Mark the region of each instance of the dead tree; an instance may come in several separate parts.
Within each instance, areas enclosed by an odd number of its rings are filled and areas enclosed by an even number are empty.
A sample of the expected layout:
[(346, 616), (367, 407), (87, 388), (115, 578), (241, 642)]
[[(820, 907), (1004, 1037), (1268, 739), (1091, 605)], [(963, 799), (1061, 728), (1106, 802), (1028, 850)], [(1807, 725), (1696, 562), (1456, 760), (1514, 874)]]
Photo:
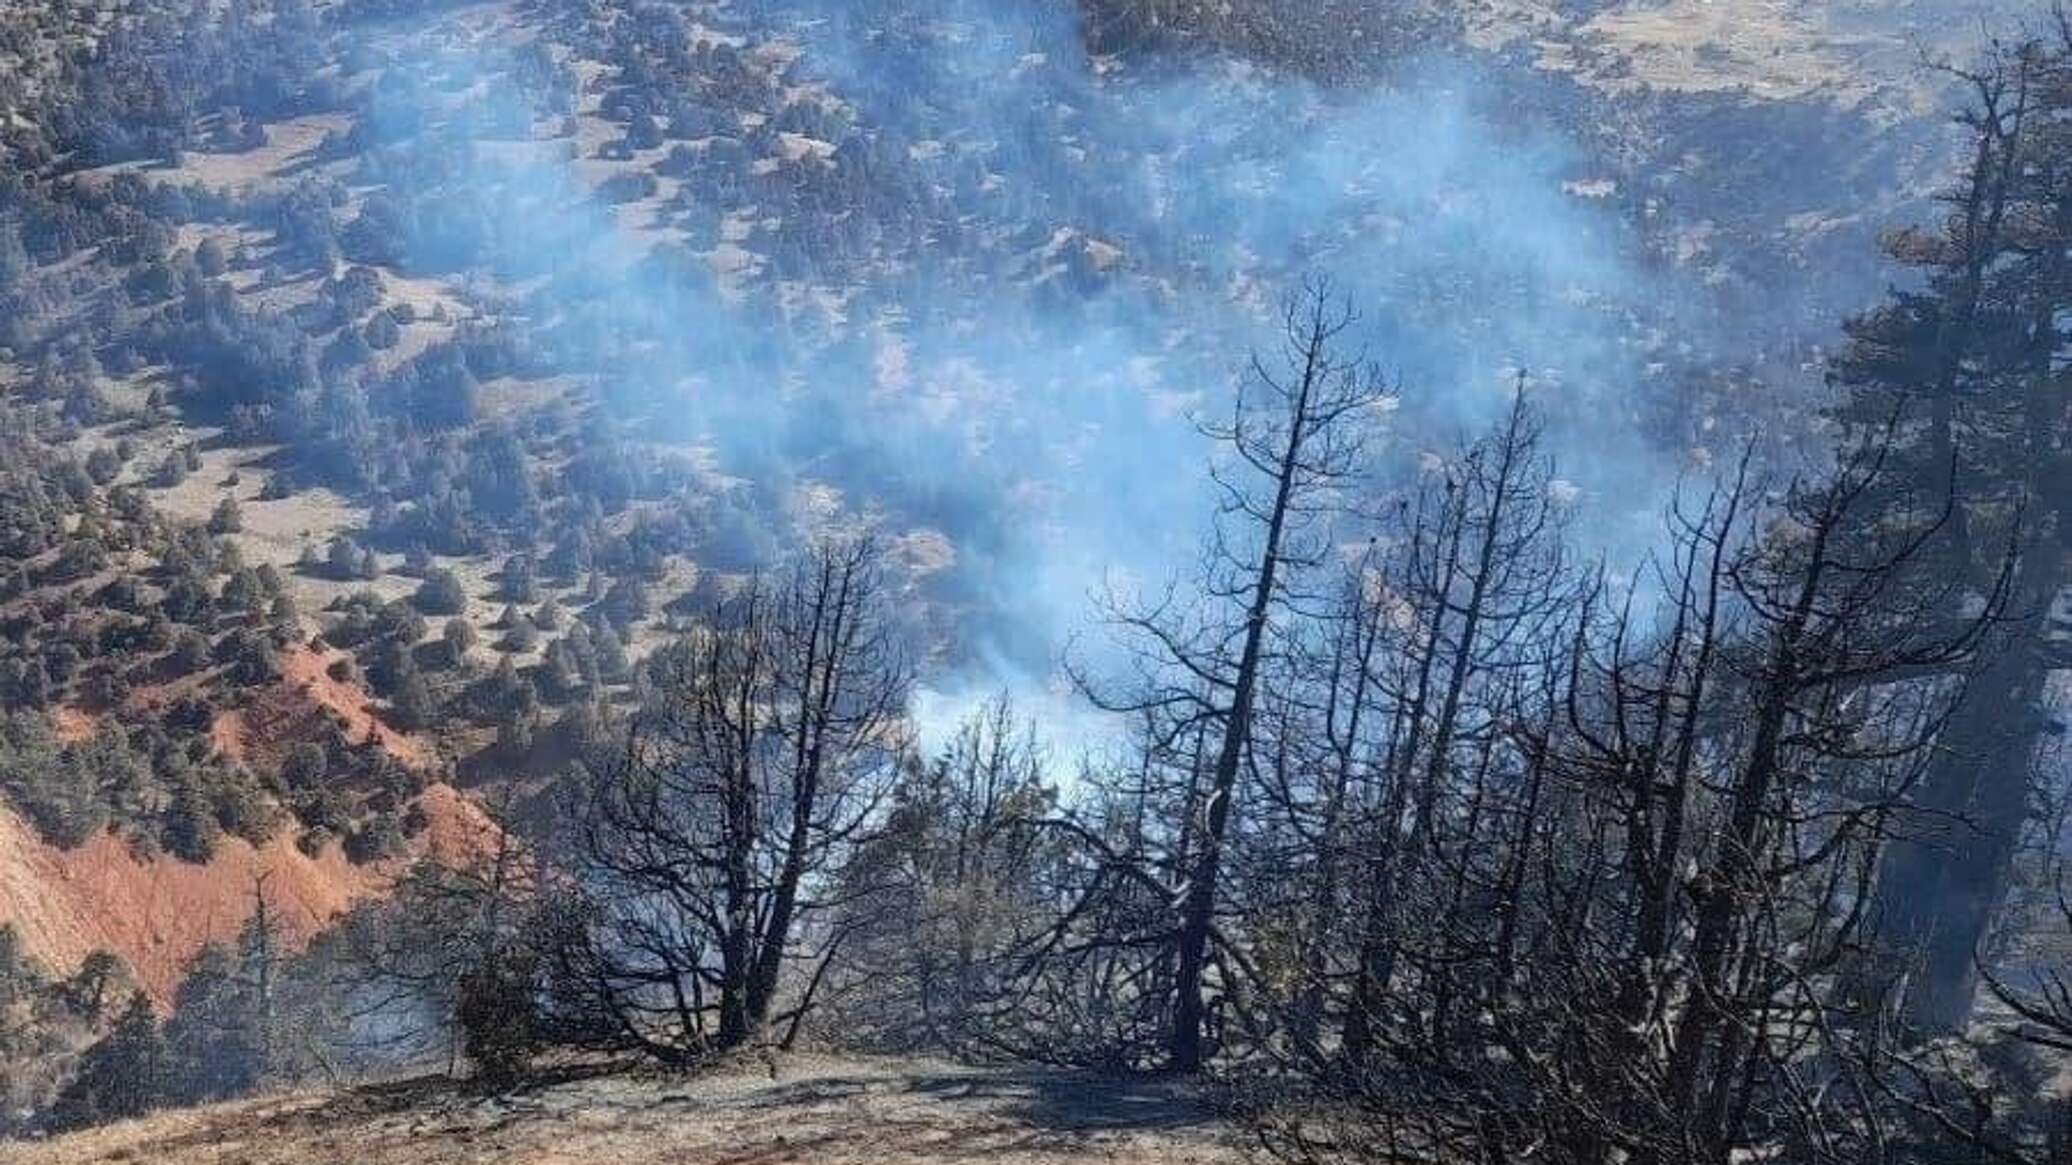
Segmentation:
[[(1980, 67), (1957, 75), (1973, 89), (1973, 105), (1961, 119), (1972, 134), (1973, 158), (1941, 229), (1901, 235), (1894, 249), (1899, 259), (1930, 271), (1924, 291), (1895, 294), (1891, 304), (1849, 325), (1852, 342), (1833, 375), (1846, 394), (1834, 415), (1850, 426), (1875, 428), (1903, 408), (1908, 430), (1893, 450), (1893, 480), (1914, 493), (1939, 490), (1954, 499), (1937, 554), (1945, 569), (1983, 594), (1993, 586), (2007, 544), (2022, 550), (2004, 618), (1920, 788), (1894, 826), (1898, 835), (1881, 868), (1873, 913), (1877, 937), (1868, 966), (1856, 972), (1861, 993), (1893, 999), (1909, 1026), (1929, 1034), (1959, 1030), (1970, 1015), (1975, 988), (1974, 964), (2007, 891), (2012, 857), (2028, 815), (2033, 760), (2050, 722), (2045, 708), (2049, 673), (2071, 662), (2047, 634), (2046, 610), (2072, 570), (2064, 532), (2072, 518), (2062, 452), (2072, 425), (2063, 404), (2063, 367), (2072, 310), (2072, 139), (2063, 128), (2072, 103), (2072, 35), (2061, 13), (2050, 35), (1989, 54)], [(1866, 506), (1866, 518), (1881, 522), (1899, 506)]]
[[(823, 541), (775, 581), (757, 580), (713, 612), (710, 624), (661, 652), (648, 668), (648, 696), (620, 754), (593, 778), (593, 792), (581, 828), (579, 877), (593, 915), (583, 966), (595, 998), (630, 1044), (675, 1061), (745, 1044), (780, 1016), (776, 1003), (805, 928), (824, 910), (826, 881), (874, 821), (893, 772), (912, 673), (888, 610), (879, 546), (868, 536)], [(800, 999), (791, 1018), (811, 1004)]]
[[(375, 1034), (352, 1037), (344, 1050), (380, 1060), (406, 1060), (444, 1045), (449, 1073), (456, 1070), (463, 1053), (483, 1080), (501, 1083), (515, 1078), (548, 1035), (543, 1014), (549, 1007), (538, 973), (553, 952), (551, 918), (556, 878), (539, 849), (521, 841), (513, 823), (509, 793), (484, 806), (484, 816), (456, 854), (419, 860), (397, 881), (386, 901), (357, 910), (343, 925), (325, 992), (340, 999), (347, 1028)], [(581, 1043), (585, 1033), (573, 1027), (550, 1034), (573, 1043)]]
[(1357, 1072), (1365, 1061), (1402, 945), (1400, 902), (1406, 881), (1423, 875), (1426, 856), (1437, 843), (1462, 752), (1487, 751), (1500, 717), (1483, 699), (1498, 678), (1547, 656), (1544, 636), (1568, 601), (1560, 541), (1561, 514), (1551, 495), (1552, 470), (1540, 450), (1538, 423), (1521, 384), (1501, 425), (1420, 488), (1414, 507), (1400, 519), (1402, 551), (1384, 599), (1406, 627), (1384, 685), (1388, 723), (1378, 794), (1366, 839), (1366, 890), (1354, 984), (1341, 1032), (1342, 1057)]
[(1850, 1069), (1853, 1010), (1831, 987), (1863, 936), (1871, 876), (1889, 825), (1930, 764), (1962, 671), (1992, 624), (1996, 587), (1979, 617), (1959, 624), (1942, 616), (1970, 584), (1931, 567), (1948, 511), (1923, 504), (1864, 540), (1859, 516), (1889, 486), (1886, 442), (1851, 452), (1834, 473), (1768, 499), (1744, 480), (1729, 481), (1706, 504), (1673, 513), (1668, 547), (1644, 586), (1572, 588), (1558, 564), (1520, 567), (1521, 597), (1488, 604), (1458, 703), (1456, 747), (1434, 759), (1459, 641), (1429, 634), (1433, 611), (1461, 626), (1477, 554), (1453, 552), (1456, 516), (1409, 517), (1406, 563), (1434, 548), (1417, 577), (1439, 580), (1421, 606), (1410, 589), (1401, 619), (1419, 632), (1391, 642), (1391, 728), (1373, 852), (1385, 905), (1370, 893), (1355, 980), (1346, 986), (1345, 1071), (1310, 1071), (1315, 1108), (1265, 1130), (1270, 1144), (1297, 1158), (1628, 1161), (1713, 1165), (1773, 1149), (1794, 1161), (1864, 1161), (1883, 1117), (1874, 1086)]
[(1174, 966), (1166, 1060), (1175, 1071), (1195, 1072), (1211, 1053), (1204, 1036), (1213, 936), (1229, 841), (1241, 811), (1243, 777), (1253, 749), (1260, 690), (1282, 651), (1276, 641), (1294, 604), (1296, 577), (1325, 561), (1331, 524), (1346, 503), (1345, 492), (1359, 472), (1371, 414), (1389, 390), (1374, 369), (1335, 350), (1355, 317), (1317, 282), (1286, 306), (1279, 359), (1256, 357), (1225, 421), (1200, 424), (1229, 456), (1212, 471), (1221, 499), (1198, 593), (1191, 602), (1169, 597), (1153, 607), (1114, 611), (1114, 620), (1140, 651), (1142, 683), (1125, 689), (1092, 680), (1081, 685), (1097, 703), (1110, 710), (1160, 714), (1154, 729), (1168, 754), (1190, 741), (1205, 744), (1197, 794), (1186, 809), (1193, 824), (1175, 893), (1177, 918), (1170, 934)]
[(844, 925), (852, 932), (835, 997), (838, 1023), (860, 1044), (904, 1051), (921, 1048), (988, 1053), (1017, 1046), (1025, 1015), (1004, 1014), (1000, 1008), (1013, 952), (1053, 919), (1045, 884), (1060, 855), (1058, 839), (1039, 826), (1054, 811), (1056, 794), (1034, 725), (1020, 720), (1004, 694), (972, 714), (934, 757), (904, 764), (882, 824), (841, 870)]

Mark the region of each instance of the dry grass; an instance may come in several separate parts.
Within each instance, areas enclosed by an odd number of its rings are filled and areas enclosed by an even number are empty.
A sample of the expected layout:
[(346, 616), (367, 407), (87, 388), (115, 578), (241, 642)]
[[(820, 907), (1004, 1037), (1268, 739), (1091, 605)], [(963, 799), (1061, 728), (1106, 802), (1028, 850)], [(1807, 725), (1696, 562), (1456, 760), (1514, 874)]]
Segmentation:
[(1873, 104), (1916, 115), (1934, 109), (1942, 86), (1920, 66), (1923, 55), (1964, 57), (1982, 41), (1981, 29), (2003, 28), (2019, 6), (2000, 0), (1616, 0), (1577, 13), (1552, 0), (1474, 0), (1465, 7), (1471, 41), (1489, 48), (1522, 41), (1534, 45), (1540, 67), (1574, 74), (1587, 85), (1618, 93), (1644, 91), (1736, 93), (1762, 100), (1827, 99), (1846, 106)]
[(0, 1148), (0, 1165), (62, 1165), (130, 1161), (164, 1165), (520, 1165), (742, 1165), (984, 1162), (988, 1165), (1062, 1165), (1098, 1161), (1134, 1165), (1230, 1162), (1240, 1159), (1227, 1130), (1176, 1082), (1112, 1079), (1041, 1069), (976, 1070), (925, 1062), (811, 1058), (785, 1059), (773, 1074), (757, 1063), (695, 1079), (624, 1075), (571, 1080), (499, 1098), (474, 1096), (439, 1080), (415, 1081), (332, 1094), (300, 1094), (160, 1115), (39, 1144)]

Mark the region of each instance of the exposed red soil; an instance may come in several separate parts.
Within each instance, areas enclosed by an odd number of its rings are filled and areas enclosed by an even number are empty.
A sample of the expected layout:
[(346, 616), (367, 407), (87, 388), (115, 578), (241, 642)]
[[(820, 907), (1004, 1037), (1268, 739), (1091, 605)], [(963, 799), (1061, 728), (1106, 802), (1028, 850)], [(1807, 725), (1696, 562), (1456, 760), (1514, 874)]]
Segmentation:
[(205, 686), (207, 678), (202, 672), (159, 683), (139, 684), (132, 688), (123, 702), (125, 712), (146, 714), (164, 712), (183, 697), (199, 694)]
[(375, 742), (408, 767), (429, 771), (437, 765), (433, 751), (421, 738), (395, 730), (381, 720), (367, 694), (355, 684), (334, 679), (327, 670), (334, 662), (347, 658), (344, 651), (299, 647), (283, 652), (279, 660), (281, 681), (258, 691), (238, 707), (219, 714), (210, 730), (217, 749), (229, 758), (266, 768), (279, 762), (294, 745), (318, 739), (326, 721), (339, 727), (351, 743)]
[(78, 743), (91, 739), (98, 726), (98, 718), (80, 707), (64, 706), (54, 709), (51, 715), (53, 733), (61, 743)]
[(30, 952), (59, 973), (70, 972), (91, 950), (108, 949), (124, 959), (145, 989), (161, 1004), (168, 1003), (186, 965), (207, 941), (232, 939), (252, 911), (255, 879), (264, 874), (267, 898), (290, 945), (300, 946), (358, 901), (384, 892), (396, 875), (422, 855), (453, 863), (484, 850), (495, 829), (476, 806), (448, 785), (434, 784), (417, 801), (429, 823), (401, 856), (365, 866), (352, 865), (334, 842), (313, 857), (301, 853), (285, 831), (262, 848), (225, 836), (210, 863), (195, 865), (164, 854), (142, 861), (122, 839), (106, 832), (67, 852), (45, 842), (11, 809), (0, 803), (0, 920), (15, 925)]
[[(433, 784), (417, 800), (427, 824), (401, 856), (356, 867), (333, 842), (313, 857), (298, 850), (288, 830), (261, 848), (225, 836), (209, 864), (193, 865), (166, 854), (141, 860), (121, 838), (105, 833), (68, 852), (42, 841), (18, 814), (0, 802), (0, 921), (13, 922), (31, 953), (62, 974), (98, 948), (120, 955), (159, 1003), (167, 1003), (187, 964), (207, 941), (232, 939), (252, 911), (255, 880), (261, 875), (287, 941), (298, 947), (358, 901), (384, 892), (395, 875), (423, 855), (457, 864), (493, 842), (494, 827), (475, 804), (446, 784)], [(269, 767), (300, 743), (321, 740), (336, 726), (353, 743), (373, 741), (410, 767), (431, 772), (437, 760), (425, 742), (381, 723), (368, 696), (354, 684), (334, 679), (327, 670), (344, 652), (297, 647), (281, 653), (279, 682), (248, 692), (241, 706), (219, 713), (209, 732), (218, 750), (229, 759)], [(199, 686), (195, 677), (137, 689), (127, 703), (132, 713), (156, 713)], [(53, 713), (54, 732), (65, 740), (90, 736), (100, 719), (85, 709), (62, 708)]]
[[(357, 902), (385, 892), (394, 877), (420, 856), (457, 864), (493, 845), (495, 828), (475, 804), (446, 783), (429, 785), (417, 802), (426, 823), (403, 854), (379, 863), (356, 867), (333, 842), (312, 857), (298, 850), (288, 829), (260, 848), (233, 837), (221, 838), (211, 862), (197, 866), (164, 854), (141, 860), (124, 840), (106, 832), (67, 852), (40, 839), (21, 817), (0, 800), (0, 921), (14, 923), (28, 951), (59, 973), (67, 973), (95, 948), (120, 955), (159, 1004), (167, 1004), (186, 966), (206, 942), (233, 938), (252, 911), (255, 880), (264, 874), (268, 900), (290, 945), (300, 946)], [(424, 739), (394, 730), (379, 718), (371, 698), (354, 683), (337, 680), (327, 670), (346, 653), (303, 646), (281, 652), (279, 681), (241, 693), (242, 703), (217, 715), (209, 730), (217, 751), (230, 759), (269, 769), (299, 744), (324, 740), (336, 729), (351, 743), (375, 743), (409, 767), (435, 772), (439, 760)], [(126, 704), (130, 714), (155, 714), (202, 687), (198, 676), (133, 690)], [(53, 731), (64, 740), (85, 740), (101, 720), (89, 709), (66, 707), (52, 713)]]

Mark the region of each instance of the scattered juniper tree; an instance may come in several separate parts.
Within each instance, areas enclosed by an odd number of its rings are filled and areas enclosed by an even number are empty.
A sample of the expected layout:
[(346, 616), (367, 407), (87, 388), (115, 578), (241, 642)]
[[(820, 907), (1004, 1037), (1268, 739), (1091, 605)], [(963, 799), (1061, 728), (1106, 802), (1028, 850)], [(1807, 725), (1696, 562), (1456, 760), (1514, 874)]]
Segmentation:
[(163, 1103), (167, 1078), (165, 1052), (153, 1006), (145, 992), (136, 991), (110, 1032), (87, 1050), (73, 1078), (58, 1095), (48, 1118), (53, 1129), (73, 1129), (143, 1115)]

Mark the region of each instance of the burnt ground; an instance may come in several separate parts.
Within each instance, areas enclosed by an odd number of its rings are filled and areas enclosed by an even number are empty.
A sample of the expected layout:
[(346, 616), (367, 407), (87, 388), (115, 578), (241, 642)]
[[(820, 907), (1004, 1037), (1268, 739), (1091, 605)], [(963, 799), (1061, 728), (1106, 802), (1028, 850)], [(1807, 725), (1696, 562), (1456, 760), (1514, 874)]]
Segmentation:
[(782, 1060), (773, 1075), (764, 1063), (693, 1077), (628, 1072), (574, 1076), (494, 1098), (441, 1079), (414, 1080), (328, 1093), (301, 1093), (157, 1115), (51, 1141), (0, 1147), (0, 1165), (84, 1165), (89, 1162), (148, 1162), (154, 1165), (559, 1165), (622, 1163), (741, 1165), (984, 1162), (988, 1165), (1060, 1165), (1094, 1161), (1170, 1165), (1238, 1161), (1237, 1136), (1184, 1084), (1173, 1080), (1113, 1077), (1043, 1068), (969, 1068), (928, 1061), (802, 1057)]

